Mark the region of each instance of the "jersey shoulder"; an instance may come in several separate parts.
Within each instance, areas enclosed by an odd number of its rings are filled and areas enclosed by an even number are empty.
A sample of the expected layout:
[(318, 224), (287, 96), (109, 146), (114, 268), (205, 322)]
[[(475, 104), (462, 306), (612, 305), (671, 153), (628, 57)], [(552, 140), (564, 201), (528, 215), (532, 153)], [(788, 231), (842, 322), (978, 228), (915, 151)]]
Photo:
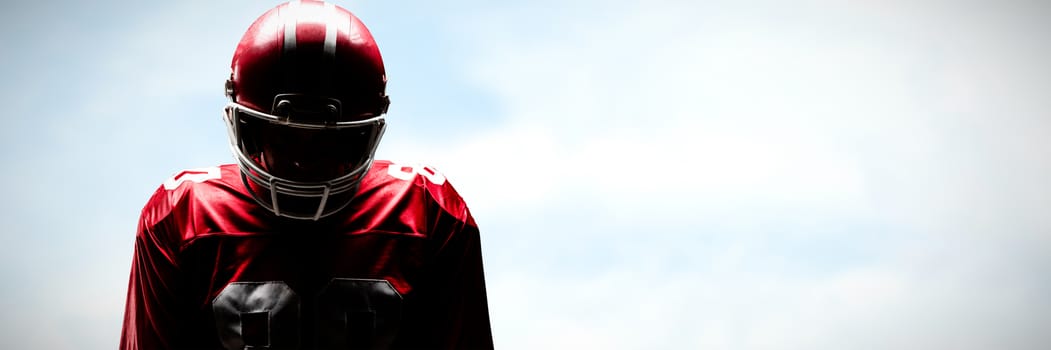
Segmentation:
[(436, 168), (430, 165), (415, 163), (394, 162), (389, 160), (376, 160), (361, 185), (360, 193), (364, 194), (377, 192), (392, 195), (396, 198), (417, 197), (413, 194), (422, 194), (426, 201), (438, 206), (446, 212), (474, 226), (474, 224), (464, 200), (445, 175)]
[[(244, 188), (238, 167), (232, 163), (218, 166), (186, 169), (176, 172), (159, 186), (142, 210), (140, 218), (140, 232), (145, 228), (150, 228), (160, 225), (165, 225), (166, 231), (176, 236), (185, 236), (197, 231), (192, 228), (198, 224), (201, 219), (210, 216), (224, 216), (230, 213), (214, 213), (217, 215), (206, 215), (216, 211), (226, 211), (239, 208), (245, 209), (250, 207), (246, 201), (251, 199)], [(174, 239), (186, 239), (191, 237), (170, 237)]]

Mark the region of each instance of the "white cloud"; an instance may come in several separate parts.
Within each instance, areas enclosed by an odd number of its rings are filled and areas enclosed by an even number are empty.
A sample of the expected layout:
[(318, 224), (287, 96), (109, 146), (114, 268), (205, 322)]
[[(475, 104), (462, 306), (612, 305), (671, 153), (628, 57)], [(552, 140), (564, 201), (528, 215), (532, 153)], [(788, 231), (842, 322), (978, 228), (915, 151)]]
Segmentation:
[(480, 9), (482, 33), (474, 33), (484, 53), (472, 65), (477, 83), (496, 93), (506, 106), (503, 124), (462, 143), (418, 152), (443, 167), (467, 198), (486, 231), (494, 326), (503, 347), (687, 348), (778, 349), (810, 348), (913, 349), (944, 348), (1034, 348), (1050, 340), (1032, 324), (1047, 324), (1050, 305), (1033, 291), (1051, 291), (1049, 280), (1021, 277), (1046, 274), (1048, 220), (1041, 214), (1051, 190), (1040, 178), (1049, 175), (1045, 116), (1048, 105), (1037, 91), (1047, 91), (1048, 83), (1026, 75), (1051, 76), (1037, 57), (1049, 57), (1049, 45), (1017, 38), (1038, 27), (1033, 14), (1047, 9), (992, 5), (824, 3), (798, 7), (761, 3), (754, 8), (666, 2), (657, 4), (603, 4), (594, 17), (579, 16), (577, 5), (526, 10)]

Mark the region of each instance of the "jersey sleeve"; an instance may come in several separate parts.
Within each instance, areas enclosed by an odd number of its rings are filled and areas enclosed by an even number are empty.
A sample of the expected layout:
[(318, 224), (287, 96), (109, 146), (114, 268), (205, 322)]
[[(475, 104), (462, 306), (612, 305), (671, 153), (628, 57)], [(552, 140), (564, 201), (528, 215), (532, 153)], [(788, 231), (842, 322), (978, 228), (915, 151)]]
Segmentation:
[(427, 278), (415, 298), (407, 299), (408, 323), (402, 334), (411, 334), (408, 344), (400, 344), (407, 348), (461, 349), (492, 349), (493, 345), (484, 276), (480, 232), (469, 210), (449, 183), (433, 187), (430, 192), (441, 205), (443, 214), (433, 226), (448, 233), (435, 235), (437, 249), (426, 274)]
[[(439, 252), (436, 259), (439, 279), (435, 292), (439, 309), (436, 315), (444, 315), (446, 320), (455, 320), (448, 323), (448, 331), (437, 334), (437, 342), (450, 349), (492, 349), (493, 345), (487, 302), (487, 296), (484, 278), (479, 230), (473, 223), (469, 213), (465, 211), (467, 221), (454, 234)], [(441, 317), (435, 320), (441, 322)]]
[(177, 245), (171, 243), (175, 230), (171, 221), (166, 219), (170, 211), (169, 197), (164, 188), (160, 188), (143, 210), (138, 224), (128, 289), (120, 346), (121, 350), (154, 349), (170, 349), (178, 343), (180, 301), (177, 297), (179, 292), (179, 268), (176, 256), (177, 252)]

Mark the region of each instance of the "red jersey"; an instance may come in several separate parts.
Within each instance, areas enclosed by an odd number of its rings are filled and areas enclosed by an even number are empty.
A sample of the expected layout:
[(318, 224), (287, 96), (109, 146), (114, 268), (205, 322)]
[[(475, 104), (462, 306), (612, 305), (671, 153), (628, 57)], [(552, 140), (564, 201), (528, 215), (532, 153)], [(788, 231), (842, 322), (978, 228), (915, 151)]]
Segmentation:
[(315, 222), (281, 218), (257, 204), (244, 186), (238, 166), (230, 165), (181, 172), (161, 185), (142, 211), (136, 238), (120, 349), (217, 349), (492, 348), (478, 229), (464, 202), (443, 176), (428, 168), (403, 167), (377, 160), (359, 187), (358, 194), (345, 211)]

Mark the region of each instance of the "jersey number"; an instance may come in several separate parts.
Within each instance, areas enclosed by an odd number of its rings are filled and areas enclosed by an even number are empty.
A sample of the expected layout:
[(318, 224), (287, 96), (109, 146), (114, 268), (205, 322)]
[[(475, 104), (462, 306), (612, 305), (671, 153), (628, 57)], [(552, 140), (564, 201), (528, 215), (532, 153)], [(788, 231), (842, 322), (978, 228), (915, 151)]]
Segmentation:
[(446, 177), (443, 174), (432, 168), (427, 166), (410, 166), (391, 163), (388, 167), (388, 174), (395, 178), (403, 180), (412, 180), (414, 176), (418, 174), (423, 176), (436, 185), (441, 185), (446, 181)]
[[(321, 349), (387, 348), (393, 340), (400, 321), (402, 296), (386, 280), (335, 278), (316, 297), (315, 323), (305, 325), (312, 328), (316, 336), (315, 344)], [(213, 310), (219, 337), (225, 348), (231, 350), (258, 349), (298, 349), (300, 344), (301, 302), (296, 293), (282, 281), (264, 282), (235, 282), (227, 285), (213, 301)]]
[(221, 173), (219, 167), (209, 167), (207, 168), (191, 169), (180, 172), (174, 175), (165, 181), (164, 181), (163, 185), (166, 190), (173, 190), (179, 187), (183, 182), (188, 181), (198, 183), (213, 179), (217, 179), (221, 178)]

